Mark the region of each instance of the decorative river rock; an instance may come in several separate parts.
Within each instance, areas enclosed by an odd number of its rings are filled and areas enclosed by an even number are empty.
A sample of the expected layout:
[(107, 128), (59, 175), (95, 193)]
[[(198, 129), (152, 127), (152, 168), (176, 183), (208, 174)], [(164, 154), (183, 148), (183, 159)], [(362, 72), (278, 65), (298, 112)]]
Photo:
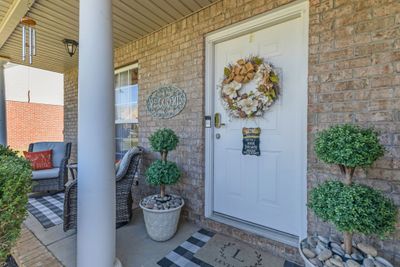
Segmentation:
[(147, 100), (147, 109), (152, 116), (156, 118), (160, 118), (164, 119), (171, 118), (179, 114), (184, 108), (187, 100), (185, 92), (181, 89), (175, 86), (171, 85), (163, 85), (151, 93)]
[(145, 198), (141, 201), (141, 205), (146, 208), (148, 209), (157, 210), (163, 210), (176, 209), (176, 208), (181, 206), (183, 202), (182, 198), (180, 196), (172, 195), (167, 195), (163, 198), (162, 198), (158, 195), (152, 195)]
[[(382, 257), (377, 256), (378, 253), (376, 248), (370, 245), (363, 243), (355, 244), (352, 249), (353, 254), (349, 255), (345, 254), (343, 247), (343, 243), (341, 239), (336, 237), (329, 238), (322, 236), (309, 236), (308, 238), (303, 240), (300, 245), (300, 248), (305, 258), (315, 267), (389, 267), (393, 267), (393, 265)], [(311, 265), (306, 262), (306, 267)]]

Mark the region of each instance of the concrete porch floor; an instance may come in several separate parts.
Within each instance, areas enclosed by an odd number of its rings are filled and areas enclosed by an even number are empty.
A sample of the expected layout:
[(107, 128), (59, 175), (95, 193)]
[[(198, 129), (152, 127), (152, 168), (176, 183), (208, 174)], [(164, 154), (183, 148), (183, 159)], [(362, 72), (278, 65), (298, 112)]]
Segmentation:
[[(200, 229), (198, 226), (187, 222), (182, 222), (179, 227), (177, 234), (172, 239), (165, 242), (156, 242), (150, 239), (147, 235), (143, 219), (143, 215), (140, 209), (134, 209), (131, 222), (127, 225), (117, 229), (117, 242), (116, 253), (124, 267), (152, 267), (158, 266), (157, 262), (192, 235), (192, 234)], [(58, 260), (66, 267), (76, 267), (76, 231), (71, 231), (64, 233), (62, 224), (52, 227), (48, 229), (44, 229), (38, 221), (30, 214), (24, 223), (25, 225)]]

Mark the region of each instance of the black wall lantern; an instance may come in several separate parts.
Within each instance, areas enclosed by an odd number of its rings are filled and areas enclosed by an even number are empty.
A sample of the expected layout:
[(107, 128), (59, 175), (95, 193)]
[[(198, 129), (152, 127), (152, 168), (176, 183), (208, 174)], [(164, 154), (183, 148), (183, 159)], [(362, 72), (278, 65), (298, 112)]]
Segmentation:
[(64, 39), (63, 42), (65, 46), (67, 53), (72, 57), (75, 53), (77, 49), (78, 45), (78, 42), (74, 40), (68, 39)]

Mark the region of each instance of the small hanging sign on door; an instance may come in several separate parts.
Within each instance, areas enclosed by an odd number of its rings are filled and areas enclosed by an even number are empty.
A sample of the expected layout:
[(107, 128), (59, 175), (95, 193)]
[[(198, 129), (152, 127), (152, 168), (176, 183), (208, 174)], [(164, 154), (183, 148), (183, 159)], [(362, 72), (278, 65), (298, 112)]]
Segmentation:
[(244, 128), (242, 129), (243, 137), (243, 143), (242, 154), (245, 155), (251, 155), (260, 156), (260, 138), (261, 128), (257, 127), (259, 128)]

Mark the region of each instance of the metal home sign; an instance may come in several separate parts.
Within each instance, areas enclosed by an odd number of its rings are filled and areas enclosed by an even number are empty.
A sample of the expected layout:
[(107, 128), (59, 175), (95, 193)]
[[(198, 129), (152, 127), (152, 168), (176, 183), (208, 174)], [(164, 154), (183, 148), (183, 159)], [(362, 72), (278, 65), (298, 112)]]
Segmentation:
[(147, 100), (147, 109), (152, 116), (156, 118), (162, 118), (164, 119), (171, 118), (177, 115), (183, 110), (185, 106), (187, 101), (185, 92), (181, 89), (172, 85), (165, 85), (160, 87), (151, 93)]

